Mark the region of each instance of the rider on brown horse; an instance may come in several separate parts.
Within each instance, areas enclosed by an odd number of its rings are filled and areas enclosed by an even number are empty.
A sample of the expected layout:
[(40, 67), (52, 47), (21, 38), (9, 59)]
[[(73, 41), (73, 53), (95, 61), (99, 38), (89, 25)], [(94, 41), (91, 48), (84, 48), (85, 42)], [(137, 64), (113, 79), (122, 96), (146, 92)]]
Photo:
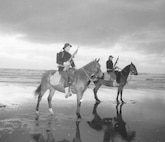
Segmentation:
[(70, 87), (70, 86), (72, 82), (71, 76), (70, 74), (71, 72), (69, 70), (70, 67), (75, 68), (75, 64), (73, 60), (73, 56), (69, 53), (69, 49), (73, 46), (68, 43), (66, 43), (63, 48), (63, 51), (62, 51), (58, 53), (57, 54), (57, 59), (58, 69), (60, 72), (61, 73), (62, 73), (65, 80), (64, 89), (65, 87), (65, 94), (66, 94), (65, 96), (66, 98), (70, 96), (71, 96)]
[(119, 83), (120, 81), (120, 75), (119, 71), (116, 70), (116, 66), (118, 59), (116, 61), (114, 65), (113, 63), (112, 59), (113, 61), (113, 57), (111, 54), (106, 62), (107, 73), (111, 75), (112, 77), (113, 75), (111, 74), (114, 74), (115, 72), (116, 78), (116, 82)]

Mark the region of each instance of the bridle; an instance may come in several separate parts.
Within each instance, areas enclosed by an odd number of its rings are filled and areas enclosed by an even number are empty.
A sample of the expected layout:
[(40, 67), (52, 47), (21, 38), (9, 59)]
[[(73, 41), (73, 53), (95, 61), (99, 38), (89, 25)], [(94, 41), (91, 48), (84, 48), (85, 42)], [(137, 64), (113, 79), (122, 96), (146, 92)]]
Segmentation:
[(85, 74), (90, 81), (93, 82), (92, 78), (90, 77), (84, 68), (84, 66), (82, 69)]
[(132, 63), (130, 66), (130, 81), (132, 79), (132, 75), (137, 75), (137, 73), (136, 69)]
[(135, 68), (131, 63), (130, 68), (130, 74), (133, 75), (137, 74), (136, 70), (135, 72)]
[(85, 74), (89, 80), (90, 81), (92, 82), (95, 81), (96, 77), (97, 79), (97, 75), (96, 75), (98, 71), (95, 72), (90, 75), (89, 75), (85, 69), (84, 68), (83, 66), (82, 69)]

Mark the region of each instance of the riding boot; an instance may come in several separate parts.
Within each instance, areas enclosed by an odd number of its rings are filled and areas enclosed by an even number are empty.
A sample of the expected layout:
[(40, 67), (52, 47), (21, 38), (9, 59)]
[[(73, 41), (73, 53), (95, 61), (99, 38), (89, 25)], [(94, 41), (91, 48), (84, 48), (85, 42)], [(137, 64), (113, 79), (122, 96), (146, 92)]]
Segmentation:
[(66, 87), (65, 90), (65, 98), (67, 98), (72, 95), (70, 89), (70, 87)]
[(113, 82), (113, 87), (119, 87), (119, 85), (115, 79)]
[(68, 98), (69, 96), (69, 87), (66, 87), (65, 90), (65, 98)]

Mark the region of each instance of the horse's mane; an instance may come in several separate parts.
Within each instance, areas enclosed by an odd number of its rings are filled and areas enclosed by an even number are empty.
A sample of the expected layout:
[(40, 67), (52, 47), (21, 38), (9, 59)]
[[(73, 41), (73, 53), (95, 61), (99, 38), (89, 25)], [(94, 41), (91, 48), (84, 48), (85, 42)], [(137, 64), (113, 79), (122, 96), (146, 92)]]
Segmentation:
[(120, 71), (124, 71), (130, 68), (130, 64), (126, 66)]
[(93, 60), (80, 68), (79, 69), (85, 68), (86, 67), (90, 65), (91, 63), (96, 62), (96, 59)]
[(120, 71), (122, 74), (126, 74), (129, 73), (130, 65), (130, 64), (126, 66)]

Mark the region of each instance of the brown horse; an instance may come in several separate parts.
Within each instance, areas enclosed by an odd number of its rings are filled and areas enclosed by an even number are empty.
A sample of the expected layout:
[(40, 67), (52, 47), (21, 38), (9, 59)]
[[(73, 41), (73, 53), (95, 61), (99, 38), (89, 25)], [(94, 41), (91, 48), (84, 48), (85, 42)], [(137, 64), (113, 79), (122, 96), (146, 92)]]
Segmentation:
[[(80, 112), (80, 108), (82, 100), (83, 95), (89, 84), (89, 81), (92, 80), (93, 77), (101, 77), (103, 74), (100, 68), (99, 59), (97, 61), (95, 58), (95, 60), (91, 62), (79, 69), (74, 71), (73, 82), (71, 86), (71, 91), (75, 94), (77, 94), (77, 109), (76, 113), (78, 118), (81, 118)], [(58, 71), (52, 70), (48, 70), (50, 71), (45, 72), (45, 75), (44, 73), (41, 79), (41, 82), (37, 89), (35, 91), (35, 96), (38, 96), (38, 100), (36, 108), (36, 114), (39, 114), (39, 105), (42, 98), (46, 91), (49, 89), (48, 103), (49, 107), (49, 110), (53, 115), (54, 113), (52, 109), (52, 103), (51, 105), (52, 98), (55, 92), (55, 90), (57, 90), (64, 93), (65, 92), (64, 87), (64, 83), (62, 83), (60, 87), (62, 89), (59, 89), (59, 86), (54, 86), (50, 83), (50, 79), (53, 74)], [(62, 72), (60, 76), (63, 77)]]
[[(120, 80), (116, 83), (118, 83), (117, 97), (116, 98), (117, 103), (119, 103), (119, 102), (118, 98), (120, 94), (120, 99), (123, 103), (124, 102), (122, 98), (123, 90), (123, 89), (127, 82), (127, 79), (130, 73), (134, 75), (138, 75), (138, 74), (137, 70), (135, 66), (131, 61), (131, 64), (130, 64), (125, 67), (121, 71), (117, 71), (119, 72), (114, 76), (119, 75)], [(93, 90), (95, 98), (97, 102), (101, 102), (100, 101), (97, 96), (97, 92), (100, 87), (102, 86), (100, 85), (104, 85), (108, 86), (113, 87), (112, 85), (112, 81), (110, 80), (108, 81), (103, 78), (105, 77), (101, 78), (100, 78), (94, 82), (95, 84), (95, 88)], [(109, 84), (111, 85), (108, 85)]]

